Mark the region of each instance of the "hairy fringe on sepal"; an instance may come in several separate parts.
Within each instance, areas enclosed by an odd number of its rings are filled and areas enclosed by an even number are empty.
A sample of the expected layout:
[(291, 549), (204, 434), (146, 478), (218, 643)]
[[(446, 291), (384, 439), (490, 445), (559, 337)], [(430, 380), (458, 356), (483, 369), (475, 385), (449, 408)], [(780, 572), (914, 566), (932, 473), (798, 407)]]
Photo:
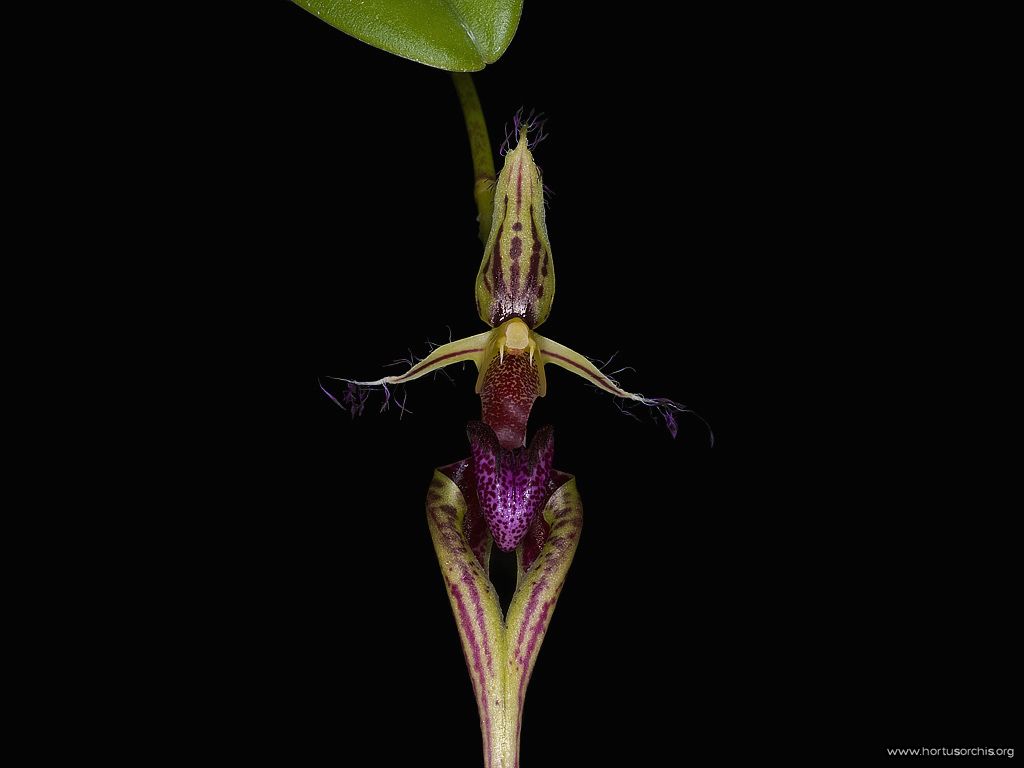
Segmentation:
[(499, 149), (500, 156), (504, 157), (513, 147), (519, 138), (521, 128), (525, 125), (527, 129), (527, 147), (532, 151), (549, 136), (544, 130), (547, 119), (543, 113), (537, 113), (533, 109), (524, 119), (523, 114), (525, 107), (520, 107), (513, 117), (513, 129), (510, 133), (506, 123), (505, 130), (505, 137)]
[(382, 392), (384, 397), (379, 412), (386, 413), (393, 404), (400, 412), (400, 420), (406, 413), (413, 414), (406, 406), (407, 398), (407, 392), (402, 388), (400, 397), (391, 391), (388, 384), (366, 385), (341, 379), (346, 385), (340, 396), (340, 400), (322, 385), (318, 378), (318, 384), (322, 392), (335, 404), (343, 410), (348, 412), (353, 419), (362, 415), (369, 401), (371, 394), (375, 392)]

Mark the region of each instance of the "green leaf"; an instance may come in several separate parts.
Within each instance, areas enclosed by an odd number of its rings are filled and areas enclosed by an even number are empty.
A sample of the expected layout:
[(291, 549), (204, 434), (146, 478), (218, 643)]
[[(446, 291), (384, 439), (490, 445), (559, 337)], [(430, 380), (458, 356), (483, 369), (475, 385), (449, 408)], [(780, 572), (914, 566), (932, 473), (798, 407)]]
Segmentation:
[(476, 71), (497, 60), (505, 51), (515, 33), (521, 13), (523, 0), (293, 0), (299, 5), (333, 26), (366, 43), (414, 61), (450, 71)]

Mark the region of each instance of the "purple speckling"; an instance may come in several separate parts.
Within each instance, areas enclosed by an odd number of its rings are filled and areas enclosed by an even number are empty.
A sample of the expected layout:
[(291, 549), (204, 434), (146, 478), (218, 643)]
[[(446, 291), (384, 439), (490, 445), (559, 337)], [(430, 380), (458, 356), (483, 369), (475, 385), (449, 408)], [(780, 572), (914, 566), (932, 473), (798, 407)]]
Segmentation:
[(548, 485), (553, 455), (553, 430), (549, 425), (538, 430), (528, 448), (508, 449), (501, 447), (493, 430), (484, 423), (475, 421), (467, 424), (467, 433), (470, 442), (480, 508), (498, 547), (503, 551), (512, 551), (522, 541), (535, 517), (542, 508), (550, 494)]

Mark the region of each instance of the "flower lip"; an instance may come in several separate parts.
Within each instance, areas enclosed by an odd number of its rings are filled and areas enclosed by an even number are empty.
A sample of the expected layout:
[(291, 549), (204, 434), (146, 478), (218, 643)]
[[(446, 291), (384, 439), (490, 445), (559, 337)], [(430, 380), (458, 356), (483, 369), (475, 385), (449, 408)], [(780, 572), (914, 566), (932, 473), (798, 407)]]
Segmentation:
[(524, 538), (538, 512), (542, 509), (550, 494), (549, 480), (552, 472), (553, 446), (553, 429), (549, 426), (543, 427), (536, 432), (528, 448), (502, 448), (493, 429), (482, 422), (472, 421), (467, 426), (467, 434), (471, 447), (473, 467), (480, 510), (497, 545), (503, 551), (513, 551)]

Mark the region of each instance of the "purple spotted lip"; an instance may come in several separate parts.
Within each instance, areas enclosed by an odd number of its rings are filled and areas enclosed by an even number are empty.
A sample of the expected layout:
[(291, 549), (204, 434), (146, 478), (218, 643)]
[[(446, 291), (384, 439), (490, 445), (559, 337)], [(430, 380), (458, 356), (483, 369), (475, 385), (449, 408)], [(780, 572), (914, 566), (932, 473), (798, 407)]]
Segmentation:
[(536, 516), (546, 502), (549, 495), (548, 485), (553, 455), (553, 429), (548, 425), (537, 431), (528, 447), (511, 449), (503, 448), (491, 427), (479, 421), (471, 421), (467, 426), (467, 434), (470, 442), (479, 508), (499, 549), (506, 552), (514, 550), (526, 535)]

